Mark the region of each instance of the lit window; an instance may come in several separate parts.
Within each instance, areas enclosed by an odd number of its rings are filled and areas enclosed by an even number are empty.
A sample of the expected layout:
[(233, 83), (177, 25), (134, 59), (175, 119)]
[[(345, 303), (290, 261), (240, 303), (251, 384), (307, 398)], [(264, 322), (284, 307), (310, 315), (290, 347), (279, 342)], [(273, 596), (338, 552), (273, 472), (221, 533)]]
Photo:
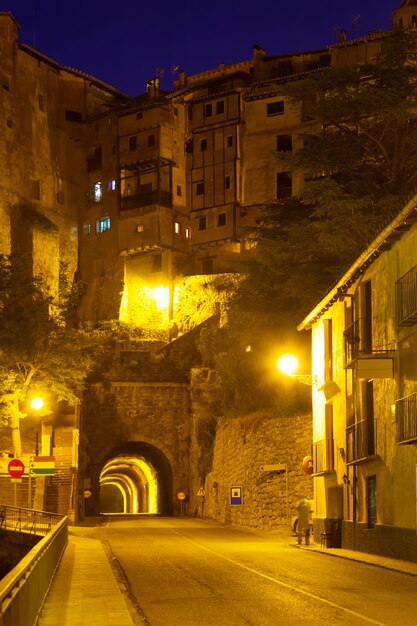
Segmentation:
[(203, 195), (204, 193), (204, 182), (200, 182), (196, 183), (196, 195)]
[(181, 224), (179, 222), (175, 222), (174, 227), (174, 229), (176, 234), (180, 234), (181, 232)]
[(93, 189), (94, 197), (94, 201), (97, 202), (101, 201), (102, 199), (102, 184), (99, 180), (98, 182), (94, 183), (94, 191)]
[(191, 228), (187, 227), (186, 226), (185, 233), (185, 237), (188, 238), (186, 239), (191, 238)]
[(116, 188), (116, 181), (115, 179), (111, 179), (108, 184), (108, 191), (114, 191)]
[(87, 222), (83, 223), (83, 234), (85, 235), (89, 235), (91, 232), (91, 224)]
[(110, 229), (110, 217), (106, 216), (107, 217), (102, 217), (97, 219), (96, 222), (96, 233), (102, 233), (105, 231)]
[(141, 233), (144, 232), (144, 225), (142, 224), (138, 224), (140, 225), (137, 225), (136, 229), (137, 233)]

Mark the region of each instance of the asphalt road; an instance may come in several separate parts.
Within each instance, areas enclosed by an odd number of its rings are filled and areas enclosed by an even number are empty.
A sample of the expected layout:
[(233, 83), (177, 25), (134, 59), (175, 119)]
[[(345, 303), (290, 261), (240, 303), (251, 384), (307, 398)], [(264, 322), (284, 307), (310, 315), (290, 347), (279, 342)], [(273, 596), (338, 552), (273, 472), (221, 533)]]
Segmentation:
[(377, 567), (295, 548), (296, 540), (288, 534), (281, 537), (248, 533), (195, 518), (166, 518), (143, 516), (139, 517), (109, 517), (107, 524), (94, 532), (107, 542), (129, 582), (130, 589), (147, 620), (136, 622), (157, 626), (282, 626), (355, 625), (413, 626), (417, 625), (417, 578)]

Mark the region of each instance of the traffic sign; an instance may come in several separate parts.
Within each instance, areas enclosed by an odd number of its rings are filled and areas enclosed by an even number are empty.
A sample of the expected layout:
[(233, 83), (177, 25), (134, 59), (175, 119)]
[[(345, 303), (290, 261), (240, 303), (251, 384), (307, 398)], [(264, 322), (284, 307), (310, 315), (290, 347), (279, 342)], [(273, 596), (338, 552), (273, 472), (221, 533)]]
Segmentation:
[(24, 473), (25, 467), (23, 463), (20, 459), (12, 459), (8, 464), (8, 471), (9, 475), (13, 478), (20, 478)]
[(55, 456), (34, 456), (31, 465), (31, 473), (38, 475), (55, 475)]
[(199, 497), (205, 497), (205, 491), (203, 487), (200, 487), (196, 495)]
[(177, 498), (181, 503), (181, 501), (185, 501), (187, 498), (187, 496), (185, 492), (183, 491), (179, 491), (177, 494)]
[(230, 487), (230, 504), (233, 505), (242, 505), (243, 495), (243, 491), (241, 486)]

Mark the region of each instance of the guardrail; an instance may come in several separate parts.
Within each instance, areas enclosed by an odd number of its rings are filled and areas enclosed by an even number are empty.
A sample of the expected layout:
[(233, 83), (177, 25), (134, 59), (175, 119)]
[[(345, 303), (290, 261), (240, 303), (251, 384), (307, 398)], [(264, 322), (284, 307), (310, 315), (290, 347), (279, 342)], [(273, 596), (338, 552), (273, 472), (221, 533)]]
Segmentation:
[(45, 535), (37, 544), (0, 582), (0, 626), (34, 626), (38, 621), (41, 610), (50, 586), (68, 540), (68, 520), (66, 516), (61, 516), (45, 512), (21, 509), (13, 507), (0, 507), (0, 529), (15, 530), (19, 532)]

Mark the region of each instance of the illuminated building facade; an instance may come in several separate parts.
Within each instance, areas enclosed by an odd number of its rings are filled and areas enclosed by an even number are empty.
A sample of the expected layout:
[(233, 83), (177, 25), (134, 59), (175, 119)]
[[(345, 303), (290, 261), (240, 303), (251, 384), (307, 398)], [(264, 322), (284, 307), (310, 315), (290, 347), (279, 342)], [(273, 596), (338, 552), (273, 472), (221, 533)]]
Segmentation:
[(333, 288), (305, 319), (299, 329), (312, 329), (313, 418), (314, 504), (314, 530), (317, 541), (323, 532), (334, 547), (342, 547), (415, 561), (417, 557), (417, 388), (416, 384), (417, 340), (417, 196), (414, 196), (399, 214), (375, 239)]

